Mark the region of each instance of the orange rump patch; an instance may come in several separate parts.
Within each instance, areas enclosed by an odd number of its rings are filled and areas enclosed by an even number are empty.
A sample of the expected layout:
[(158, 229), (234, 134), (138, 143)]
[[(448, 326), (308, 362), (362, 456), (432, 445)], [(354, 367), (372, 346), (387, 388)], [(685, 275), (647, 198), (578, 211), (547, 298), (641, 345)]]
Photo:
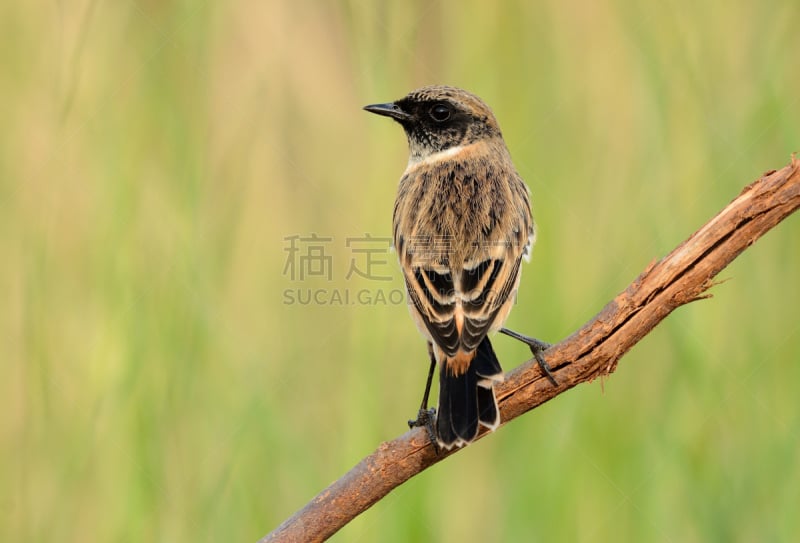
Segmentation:
[(448, 357), (445, 364), (448, 372), (454, 376), (458, 376), (462, 375), (466, 372), (475, 356), (475, 351), (467, 353), (460, 351), (453, 357)]

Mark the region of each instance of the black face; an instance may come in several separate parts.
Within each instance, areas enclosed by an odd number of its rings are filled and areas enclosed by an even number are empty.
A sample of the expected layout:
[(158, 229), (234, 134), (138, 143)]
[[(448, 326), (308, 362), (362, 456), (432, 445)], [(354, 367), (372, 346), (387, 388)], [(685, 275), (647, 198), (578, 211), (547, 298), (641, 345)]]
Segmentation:
[(467, 135), (473, 135), (481, 121), (447, 101), (437, 100), (431, 100), (417, 101), (405, 98), (394, 103), (409, 117), (397, 120), (403, 125), (409, 139), (433, 152), (439, 151), (469, 142)]
[(461, 145), (465, 145), (484, 139), (501, 136), (500, 130), (489, 109), (474, 95), (449, 87), (428, 87), (413, 92), (401, 99), (390, 103), (367, 105), (364, 109), (373, 113), (392, 118), (403, 126), (408, 138), (412, 157), (419, 157)]

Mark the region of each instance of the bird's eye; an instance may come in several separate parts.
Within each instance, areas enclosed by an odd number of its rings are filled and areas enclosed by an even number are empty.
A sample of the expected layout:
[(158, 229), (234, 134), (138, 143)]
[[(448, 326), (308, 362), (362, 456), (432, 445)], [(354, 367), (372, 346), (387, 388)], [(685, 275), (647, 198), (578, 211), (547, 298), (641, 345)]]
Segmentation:
[(430, 114), (431, 118), (438, 122), (443, 122), (450, 118), (451, 113), (451, 109), (447, 105), (441, 104), (435, 104), (430, 110)]

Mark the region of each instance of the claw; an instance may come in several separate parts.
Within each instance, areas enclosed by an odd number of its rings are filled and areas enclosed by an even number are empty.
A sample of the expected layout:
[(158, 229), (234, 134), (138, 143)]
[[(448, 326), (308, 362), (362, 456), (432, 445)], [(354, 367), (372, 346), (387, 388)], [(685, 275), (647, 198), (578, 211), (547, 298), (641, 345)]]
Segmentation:
[(545, 375), (554, 387), (558, 387), (559, 385), (558, 381), (555, 378), (549, 365), (544, 358), (541, 351), (534, 351), (534, 347), (531, 347), (532, 354), (533, 354), (541, 370)]
[(420, 409), (416, 420), (409, 420), (408, 423), (410, 428), (419, 427), (425, 427), (426, 429), (431, 443), (437, 456), (439, 453), (439, 447), (437, 442), (435, 429), (433, 424), (435, 420), (436, 408), (431, 408), (429, 409)]
[(558, 387), (559, 385), (553, 374), (549, 365), (546, 361), (542, 353), (551, 347), (552, 344), (530, 337), (526, 336), (505, 328), (501, 328), (500, 332), (520, 341), (528, 345), (542, 372), (546, 376), (553, 386)]

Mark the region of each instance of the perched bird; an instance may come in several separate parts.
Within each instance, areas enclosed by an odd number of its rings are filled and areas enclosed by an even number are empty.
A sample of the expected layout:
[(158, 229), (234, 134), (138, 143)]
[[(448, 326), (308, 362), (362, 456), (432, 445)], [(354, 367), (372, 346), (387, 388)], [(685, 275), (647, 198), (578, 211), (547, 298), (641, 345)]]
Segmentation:
[[(550, 345), (502, 328), (514, 302), (519, 281), (521, 259), (528, 259), (536, 236), (527, 187), (514, 167), (493, 112), (480, 98), (464, 90), (446, 86), (423, 87), (394, 102), (366, 106), (364, 110), (396, 120), (406, 132), (410, 153), (408, 164), (399, 184), (393, 215), (393, 241), (405, 279), (412, 317), (428, 344), (431, 367), (419, 417), (409, 425), (426, 425), (440, 447), (462, 446), (477, 438), (480, 424), (494, 431), (501, 422), (493, 385), (503, 380), (504, 374), (487, 335), (498, 329), (528, 344), (545, 372), (553, 379), (540, 353)], [(438, 411), (426, 410), (433, 370), (438, 363), (440, 379)], [(435, 412), (435, 432), (431, 420)]]

